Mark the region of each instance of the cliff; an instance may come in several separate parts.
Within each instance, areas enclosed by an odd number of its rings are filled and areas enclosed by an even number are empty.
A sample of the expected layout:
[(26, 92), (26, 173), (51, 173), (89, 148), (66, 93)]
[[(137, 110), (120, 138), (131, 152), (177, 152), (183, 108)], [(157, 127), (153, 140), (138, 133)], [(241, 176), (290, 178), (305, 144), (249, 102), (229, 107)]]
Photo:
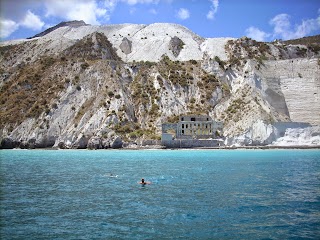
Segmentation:
[[(147, 139), (160, 140), (161, 122), (174, 122), (182, 114), (208, 114), (213, 118), (224, 123), (224, 135), (227, 144), (232, 145), (253, 129), (259, 123), (274, 126), (278, 123), (302, 122), (308, 125), (303, 131), (312, 131), (315, 136), (319, 133), (314, 126), (320, 126), (320, 106), (319, 102), (320, 90), (320, 43), (316, 41), (307, 42), (308, 38), (294, 43), (277, 42), (271, 43), (261, 43), (245, 37), (240, 39), (222, 38), (202, 38), (181, 25), (158, 23), (147, 25), (124, 24), (120, 25), (90, 26), (82, 22), (78, 24), (69, 23), (61, 24), (31, 39), (4, 42), (0, 43), (0, 135), (2, 148), (24, 147), (99, 148), (117, 148), (138, 144)], [(243, 141), (240, 145), (263, 145), (284, 142), (283, 135), (275, 134), (271, 141)], [(301, 129), (289, 124), (287, 129)], [(315, 140), (306, 144), (319, 145)]]

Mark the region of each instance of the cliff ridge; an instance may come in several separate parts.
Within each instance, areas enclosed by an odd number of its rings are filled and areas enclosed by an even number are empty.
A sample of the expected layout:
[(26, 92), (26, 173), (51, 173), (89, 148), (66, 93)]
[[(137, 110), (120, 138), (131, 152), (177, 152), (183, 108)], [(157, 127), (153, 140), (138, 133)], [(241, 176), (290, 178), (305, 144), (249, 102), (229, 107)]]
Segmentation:
[[(320, 134), (316, 127), (320, 125), (320, 44), (316, 35), (309, 42), (307, 38), (286, 43), (278, 41), (270, 43), (258, 42), (249, 38), (202, 38), (181, 25), (164, 23), (93, 26), (76, 21), (67, 23), (62, 23), (30, 39), (0, 43), (0, 132), (1, 148), (21, 147), (26, 148), (54, 147), (67, 148), (114, 148), (142, 145), (144, 141), (154, 141), (158, 143), (161, 137), (161, 124), (165, 122), (176, 122), (180, 116), (189, 114), (208, 115), (214, 120), (223, 122), (223, 138), (226, 145), (260, 145), (285, 144), (286, 136), (297, 134), (302, 137), (304, 131), (314, 138)], [(319, 146), (319, 140), (309, 141), (305, 144)], [(277, 132), (280, 124), (282, 131)]]

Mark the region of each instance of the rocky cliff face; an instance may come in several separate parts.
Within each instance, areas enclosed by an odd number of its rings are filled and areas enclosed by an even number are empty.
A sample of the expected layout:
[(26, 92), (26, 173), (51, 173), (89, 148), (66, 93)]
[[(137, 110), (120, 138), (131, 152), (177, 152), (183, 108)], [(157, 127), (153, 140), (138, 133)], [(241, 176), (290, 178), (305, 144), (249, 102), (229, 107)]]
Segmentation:
[(53, 27), (49, 28), (43, 32), (40, 33), (35, 35), (35, 36), (28, 38), (30, 39), (44, 36), (57, 29), (63, 27), (74, 27), (72, 28), (84, 26), (88, 25), (83, 21), (80, 21), (74, 20), (76, 21), (62, 22), (57, 25)]
[[(0, 106), (1, 112), (0, 135), (2, 148), (24, 147), (99, 148), (117, 148), (129, 145), (141, 144), (143, 139), (160, 139), (161, 122), (174, 122), (182, 114), (207, 114), (219, 121), (223, 121), (226, 143), (232, 145), (244, 134), (253, 140), (249, 132), (261, 123), (272, 126), (279, 122), (303, 122), (312, 125), (320, 125), (320, 106), (319, 102), (320, 90), (320, 47), (319, 38), (314, 37), (311, 43), (295, 45), (284, 43), (261, 43), (247, 38), (235, 39), (226, 38), (210, 39), (201, 38), (182, 26), (171, 24), (90, 26), (82, 23), (61, 25), (34, 38), (26, 40), (3, 42), (0, 46)], [(275, 135), (277, 137), (259, 141), (259, 136), (253, 141), (242, 141), (241, 145), (252, 144), (269, 144), (286, 135)], [(274, 133), (276, 127), (269, 127)]]

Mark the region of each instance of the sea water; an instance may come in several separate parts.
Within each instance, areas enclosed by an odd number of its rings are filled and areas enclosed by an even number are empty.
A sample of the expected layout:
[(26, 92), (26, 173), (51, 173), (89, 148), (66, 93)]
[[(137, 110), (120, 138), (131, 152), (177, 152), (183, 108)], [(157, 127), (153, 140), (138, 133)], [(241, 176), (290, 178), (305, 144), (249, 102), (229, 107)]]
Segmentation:
[[(7, 239), (305, 239), (319, 239), (320, 233), (320, 150), (103, 150), (99, 151), (79, 150), (1, 150), (0, 154), (1, 194), (0, 239)], [(153, 184), (143, 186), (139, 184), (142, 177)]]

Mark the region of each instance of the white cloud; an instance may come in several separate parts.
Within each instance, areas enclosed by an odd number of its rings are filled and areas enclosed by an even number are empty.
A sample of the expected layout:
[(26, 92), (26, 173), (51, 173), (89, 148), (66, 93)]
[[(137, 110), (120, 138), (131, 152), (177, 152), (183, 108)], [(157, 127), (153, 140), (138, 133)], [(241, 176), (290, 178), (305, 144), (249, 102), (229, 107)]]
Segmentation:
[(137, 9), (134, 7), (129, 9), (131, 10), (129, 11), (132, 16), (136, 11)]
[(207, 14), (206, 17), (207, 15), (207, 19), (213, 19), (214, 17), (214, 13), (211, 9)]
[(157, 11), (153, 8), (149, 10), (150, 13), (156, 15), (157, 15)]
[[(0, 19), (1, 26), (0, 24), (1, 37), (8, 37), (20, 27), (25, 27), (37, 31), (41, 30), (43, 27), (47, 27), (48, 23), (42, 21), (47, 17), (59, 18), (66, 21), (73, 20), (83, 20), (87, 23), (97, 25), (101, 22), (108, 22), (118, 3), (122, 2), (122, 3), (130, 5), (143, 4), (157, 4), (161, 1), (166, 1), (169, 3), (173, 0), (53, 0), (26, 0), (20, 1), (4, 0), (4, 4), (0, 6), (3, 11), (1, 13), (2, 19)], [(44, 7), (45, 14), (42, 18), (34, 13), (35, 9), (40, 9)], [(152, 10), (151, 14), (157, 14), (157, 10)], [(135, 12), (133, 7), (131, 13)]]
[(160, 0), (121, 0), (121, 1), (126, 3), (130, 5), (141, 4), (155, 4), (159, 3)]
[(292, 27), (290, 20), (290, 15), (286, 14), (279, 14), (272, 18), (269, 23), (274, 27), (273, 32), (273, 37), (276, 38), (281, 38), (285, 40), (290, 39), (303, 37), (317, 30), (320, 30), (320, 17), (319, 15), (317, 19), (312, 19), (302, 20), (301, 24)]
[(320, 15), (317, 19), (313, 19), (303, 20), (301, 24), (298, 26), (297, 26), (295, 34), (298, 36), (296, 37), (303, 37), (313, 32), (314, 31), (320, 30)]
[(212, 4), (210, 11), (207, 14), (207, 19), (211, 19), (210, 20), (214, 19), (214, 17), (217, 12), (219, 4), (219, 0), (209, 0)]
[(31, 29), (35, 31), (41, 30), (45, 23), (41, 21), (40, 17), (36, 15), (29, 10), (28, 10), (24, 18), (20, 23), (23, 26), (27, 28)]
[(104, 5), (107, 9), (115, 10), (113, 9), (116, 7), (118, 0), (105, 0)]
[(42, 6), (42, 1), (36, 0), (22, 0), (24, 1), (18, 0), (0, 0), (0, 3), (1, 15), (3, 19), (10, 19), (16, 22), (17, 23), (21, 21), (25, 16), (28, 9), (32, 10), (37, 9)]
[(7, 19), (0, 19), (0, 37), (2, 38), (6, 38), (8, 37), (19, 28), (19, 24), (18, 24), (14, 21)]
[(189, 18), (190, 16), (189, 10), (184, 8), (180, 8), (177, 14), (177, 17), (182, 20), (185, 20)]
[[(67, 0), (69, 1), (61, 0), (56, 0), (54, 1), (48, 0), (45, 1), (46, 13), (46, 17), (54, 16), (55, 17), (59, 17), (63, 19), (70, 20), (82, 20), (90, 24), (99, 24), (98, 17), (107, 17), (107, 9), (99, 8), (95, 0)], [(109, 1), (111, 6), (117, 2), (114, 1)]]
[(97, 16), (100, 17), (104, 16), (106, 14), (107, 10), (105, 9), (97, 8), (96, 11), (95, 10)]
[(2, 38), (6, 38), (16, 31), (22, 26), (28, 28), (32, 30), (37, 31), (41, 30), (42, 28), (45, 24), (43, 21), (41, 21), (40, 17), (36, 15), (29, 10), (28, 10), (23, 18), (20, 22), (18, 22), (8, 19), (0, 19), (0, 37)]
[(105, 8), (104, 8), (106, 11), (106, 15), (105, 13), (104, 19), (108, 21), (109, 20), (111, 15), (116, 7), (118, 0), (105, 0), (104, 5)]
[[(273, 28), (271, 33), (267, 33), (253, 26), (245, 30), (247, 36), (259, 41), (266, 41), (266, 39), (271, 37), (274, 39), (279, 39), (279, 38), (284, 40), (300, 38), (307, 36), (320, 30), (320, 16), (314, 19), (302, 20), (300, 24), (292, 25), (290, 15), (283, 13), (284, 14), (279, 14), (272, 18), (269, 23)], [(318, 11), (318, 15), (320, 15), (320, 8)]]
[(280, 14), (271, 19), (269, 23), (274, 26), (273, 32), (275, 36), (282, 35), (287, 35), (289, 32), (291, 27), (290, 20), (290, 16), (287, 14)]
[(251, 38), (258, 41), (266, 41), (266, 38), (270, 36), (270, 34), (266, 33), (255, 27), (248, 27), (250, 28), (246, 29), (246, 35)]

